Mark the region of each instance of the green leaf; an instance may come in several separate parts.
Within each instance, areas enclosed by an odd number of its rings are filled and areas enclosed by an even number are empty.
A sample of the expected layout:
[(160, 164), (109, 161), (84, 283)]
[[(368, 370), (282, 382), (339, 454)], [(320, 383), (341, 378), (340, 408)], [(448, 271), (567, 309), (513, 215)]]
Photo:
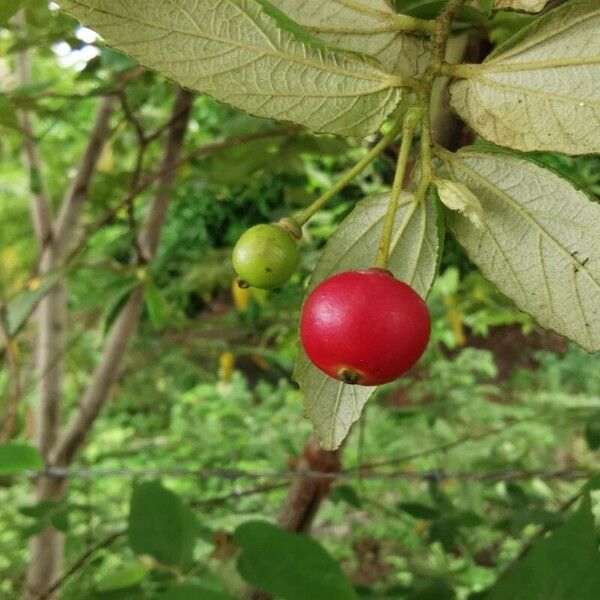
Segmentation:
[(535, 599), (552, 600), (597, 600), (600, 596), (600, 557), (589, 495), (586, 495), (577, 511), (570, 519), (547, 538), (539, 541), (523, 559), (496, 584), (486, 596), (486, 600), (531, 600)]
[(426, 584), (420, 587), (408, 596), (407, 600), (456, 600), (456, 593), (450, 584), (446, 581), (442, 579), (439, 579)]
[(162, 329), (167, 321), (169, 307), (164, 296), (156, 285), (153, 280), (149, 279), (145, 285), (145, 301), (150, 319), (155, 329)]
[(0, 92), (0, 125), (10, 129), (20, 130), (18, 119), (16, 113), (12, 104), (8, 99), (6, 95)]
[(309, 31), (333, 46), (367, 54), (378, 59), (390, 73), (396, 73), (402, 76), (414, 78), (422, 74), (427, 65), (429, 50), (429, 42), (422, 37), (412, 36), (393, 29), (394, 25), (398, 20), (398, 15), (385, 0), (359, 0), (351, 2), (344, 0), (302, 0), (269, 0), (272, 4)]
[(57, 282), (62, 277), (62, 273), (55, 273), (45, 277), (35, 289), (31, 290), (26, 290), (20, 293), (12, 300), (8, 304), (4, 317), (5, 324), (7, 333), (10, 337), (14, 337), (26, 323), (40, 301), (50, 290)]
[(223, 593), (190, 584), (184, 584), (172, 588), (159, 598), (162, 600), (233, 600), (232, 597)]
[(453, 518), (441, 519), (435, 521), (430, 525), (428, 537), (430, 543), (433, 542), (439, 542), (446, 552), (451, 552), (456, 544), (460, 534), (460, 528), (457, 522)]
[(481, 136), (498, 144), (521, 150), (545, 150), (573, 154), (600, 153), (600, 88), (597, 84), (600, 76), (600, 0), (581, 0), (566, 5), (537, 19), (502, 46), (480, 65), (461, 65), (456, 68), (456, 75), (465, 79), (451, 85), (451, 104), (463, 119)]
[(338, 485), (334, 487), (329, 495), (330, 500), (335, 503), (344, 502), (356, 508), (361, 508), (362, 504), (361, 500), (354, 488), (348, 485)]
[(16, 14), (23, 4), (23, 0), (2, 0), (2, 3), (0, 5), (0, 27), (6, 26), (11, 17)]
[(38, 503), (33, 505), (26, 505), (19, 508), (19, 512), (24, 515), (32, 518), (48, 520), (50, 517), (57, 509), (60, 505), (56, 500), (42, 500)]
[(318, 542), (303, 534), (289, 532), (269, 523), (260, 521), (250, 521), (239, 526), (234, 533), (234, 538), (242, 551), (238, 563), (238, 570), (247, 582), (256, 587), (283, 600), (333, 600), (357, 600), (356, 594), (337, 563), (323, 548)]
[(212, 0), (199, 0), (184, 7), (176, 4), (165, 7), (163, 0), (135, 0), (125, 3), (97, 0), (62, 0), (61, 6), (102, 35), (109, 44), (135, 58), (142, 64), (191, 89), (207, 93), (222, 101), (255, 115), (299, 123), (313, 130), (345, 135), (364, 136), (376, 130), (397, 105), (403, 93), (399, 86), (405, 83), (401, 77), (387, 72), (371, 58), (323, 47), (313, 41), (307, 31), (301, 36), (264, 9), (258, 0), (231, 0), (217, 4)]
[[(397, 212), (388, 268), (398, 278), (410, 284), (422, 297), (426, 297), (436, 274), (442, 242), (437, 202), (431, 197), (419, 204), (412, 203), (410, 195), (402, 198), (403, 204)], [(312, 422), (321, 445), (327, 449), (335, 449), (341, 444), (353, 423), (359, 418), (364, 405), (377, 388), (348, 385), (325, 375), (310, 363), (304, 353), (299, 352), (293, 377), (299, 384), (304, 394), (305, 412)], [(330, 276), (344, 271), (371, 267), (375, 259), (389, 198), (387, 193), (362, 200), (339, 227), (330, 239), (312, 276), (311, 288)]]
[(585, 438), (588, 445), (591, 450), (597, 450), (600, 446), (600, 413), (595, 415), (590, 419), (586, 425), (585, 430)]
[(121, 565), (106, 571), (97, 578), (95, 587), (98, 592), (108, 592), (136, 586), (144, 580), (149, 573), (149, 568), (139, 562), (129, 564)]
[(51, 523), (54, 528), (64, 533), (67, 533), (69, 529), (69, 513), (68, 509), (64, 509), (54, 513), (50, 518)]
[(535, 13), (540, 12), (544, 8), (548, 1), (549, 0), (494, 0), (494, 9), (499, 10), (513, 9), (524, 12)]
[(436, 519), (440, 516), (440, 512), (435, 508), (418, 503), (406, 502), (402, 502), (397, 505), (399, 509), (417, 519), (428, 520), (432, 520)]
[(121, 310), (133, 292), (140, 283), (139, 278), (133, 275), (129, 275), (117, 281), (116, 289), (113, 295), (106, 302), (101, 319), (103, 326), (103, 332), (106, 334), (111, 328), (114, 322), (119, 315)]
[(130, 506), (128, 534), (130, 547), (137, 555), (150, 555), (162, 564), (186, 568), (190, 564), (197, 535), (197, 527), (194, 514), (177, 495), (165, 488), (157, 481), (148, 481), (136, 485), (132, 494)]
[(13, 475), (22, 473), (26, 471), (37, 471), (44, 468), (44, 463), (38, 451), (31, 446), (20, 442), (11, 442), (6, 444), (0, 445), (0, 476)]
[(597, 232), (600, 221), (600, 206), (590, 201), (585, 194), (575, 189), (568, 181), (530, 161), (509, 155), (468, 149), (453, 155), (443, 154), (451, 177), (467, 186), (477, 195), (484, 209), (484, 226), (479, 230), (457, 213), (450, 213), (447, 220), (450, 228), (486, 278), (496, 284), (499, 290), (514, 301), (520, 309), (532, 315), (540, 324), (572, 339), (592, 353), (600, 350), (600, 239)]
[(600, 490), (600, 474), (596, 474), (590, 478), (586, 484), (585, 488), (590, 491), (593, 491)]

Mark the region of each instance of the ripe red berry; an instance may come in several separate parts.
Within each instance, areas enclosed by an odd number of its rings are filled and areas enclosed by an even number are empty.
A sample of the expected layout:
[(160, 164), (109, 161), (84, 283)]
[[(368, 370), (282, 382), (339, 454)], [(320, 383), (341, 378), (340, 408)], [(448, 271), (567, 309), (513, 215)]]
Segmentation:
[(388, 272), (381, 269), (368, 270), (343, 272), (324, 281), (314, 289), (305, 302), (300, 322), (300, 338), (306, 354), (313, 364), (332, 377), (351, 383), (369, 386), (391, 382), (412, 367), (424, 352), (430, 336), (430, 317), (425, 303), (410, 286), (396, 279)]

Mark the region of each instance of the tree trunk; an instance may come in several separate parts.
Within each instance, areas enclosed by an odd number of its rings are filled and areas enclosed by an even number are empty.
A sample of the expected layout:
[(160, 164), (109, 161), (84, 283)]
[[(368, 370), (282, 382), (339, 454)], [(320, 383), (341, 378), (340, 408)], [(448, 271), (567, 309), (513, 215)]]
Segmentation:
[[(36, 441), (48, 466), (67, 467), (81, 448), (116, 379), (119, 365), (136, 328), (143, 304), (144, 294), (143, 287), (137, 288), (122, 308), (112, 328), (89, 386), (80, 400), (78, 409), (62, 435), (58, 437), (59, 419), (59, 396), (61, 389), (61, 359), (64, 348), (63, 336), (66, 301), (63, 284), (58, 284), (40, 305), (39, 363), (40, 381), (40, 402), (36, 432)], [(180, 88), (175, 101), (172, 120), (165, 146), (162, 164), (163, 175), (158, 181), (157, 192), (150, 206), (147, 220), (139, 234), (138, 245), (142, 250), (140, 264), (152, 260), (156, 251), (170, 196), (172, 185), (177, 173), (174, 167), (180, 159), (194, 95)], [(68, 251), (73, 233), (76, 229), (88, 186), (108, 131), (107, 123), (112, 111), (112, 99), (105, 99), (102, 103), (75, 181), (66, 197), (58, 220), (57, 231), (61, 234), (54, 247), (60, 249), (61, 258)], [(29, 545), (30, 557), (24, 593), (24, 600), (50, 600), (58, 596), (48, 589), (61, 578), (63, 570), (64, 542), (63, 535), (52, 527), (48, 527), (32, 538)], [(66, 479), (40, 478), (36, 483), (36, 497), (38, 501), (59, 498), (67, 486)], [(44, 256), (40, 270), (56, 263), (49, 259), (54, 256), (52, 247)]]
[[(63, 571), (64, 563), (64, 535), (51, 526), (47, 526), (38, 534), (29, 539), (29, 565), (27, 573), (24, 594), (25, 600), (39, 600), (44, 597), (44, 593), (49, 583), (59, 578)], [(57, 499), (62, 493), (63, 487), (61, 480), (49, 478), (40, 478), (36, 483), (36, 501)]]
[[(278, 523), (281, 527), (290, 531), (308, 533), (315, 517), (323, 501), (329, 493), (330, 487), (334, 478), (307, 476), (302, 472), (337, 473), (341, 468), (341, 450), (331, 451), (323, 450), (315, 438), (311, 437), (304, 449), (303, 455), (295, 466), (298, 475), (292, 483), (278, 514)], [(249, 588), (246, 594), (246, 600), (270, 600), (271, 596), (259, 590)]]

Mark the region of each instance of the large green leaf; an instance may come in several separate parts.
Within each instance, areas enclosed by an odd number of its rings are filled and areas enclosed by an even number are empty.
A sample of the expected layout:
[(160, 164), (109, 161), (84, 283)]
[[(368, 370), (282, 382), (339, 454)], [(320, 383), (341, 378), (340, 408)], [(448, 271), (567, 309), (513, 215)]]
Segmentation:
[(544, 8), (548, 1), (549, 0), (495, 0), (493, 5), (494, 9), (500, 10), (507, 9), (511, 9), (526, 12), (535, 13), (540, 12)]
[(374, 132), (396, 106), (402, 94), (402, 77), (388, 73), (373, 59), (330, 48), (284, 17), (265, 0), (197, 0), (193, 1), (135, 0), (126, 3), (109, 0), (62, 0), (61, 6), (104, 37), (109, 44), (135, 58), (146, 67), (156, 70), (186, 87), (203, 92), (255, 115), (300, 123), (315, 131), (361, 136)]
[(532, 162), (510, 155), (468, 149), (454, 155), (444, 154), (449, 173), (456, 180), (468, 186), (478, 197), (483, 207), (483, 226), (478, 228), (456, 212), (448, 213), (448, 223), (456, 237), (485, 276), (497, 285), (500, 291), (515, 301), (519, 308), (535, 317), (541, 325), (551, 328), (577, 342), (591, 352), (600, 351), (600, 238), (598, 231), (600, 220), (600, 205), (591, 202), (585, 194), (575, 189), (571, 183)]
[(596, 153), (600, 151), (600, 64), (600, 0), (582, 0), (564, 6), (539, 18), (501, 47), (480, 65), (461, 65), (456, 68), (456, 74), (464, 79), (451, 85), (451, 104), (464, 120), (482, 136), (498, 144), (521, 150), (546, 150), (574, 154)]
[(178, 566), (182, 568), (188, 567), (191, 561), (198, 530), (194, 514), (177, 495), (165, 488), (157, 481), (147, 481), (135, 486), (131, 498), (128, 528), (129, 543), (133, 551), (139, 555), (150, 555), (162, 564)]
[[(388, 268), (396, 277), (410, 284), (422, 297), (426, 297), (432, 284), (437, 268), (441, 245), (437, 202), (432, 198), (417, 204), (409, 196), (402, 199), (403, 204), (397, 212)], [(321, 445), (327, 449), (336, 449), (345, 438), (354, 422), (359, 418), (365, 404), (377, 387), (354, 386), (345, 384), (326, 375), (311, 364), (304, 353), (300, 350), (293, 375), (303, 391), (306, 414), (312, 422)], [(311, 282), (311, 289), (326, 278), (343, 271), (368, 268), (374, 264), (389, 199), (388, 193), (368, 198), (358, 203), (354, 210), (343, 222), (329, 241), (313, 274)]]
[(234, 539), (242, 550), (238, 564), (238, 570), (248, 583), (283, 600), (357, 600), (357, 595), (337, 563), (323, 548), (318, 542), (303, 534), (289, 532), (267, 522), (251, 521), (240, 525), (234, 533)]
[(271, 3), (312, 33), (334, 46), (364, 53), (377, 58), (391, 72), (407, 77), (416, 77), (424, 71), (427, 66), (429, 58), (429, 42), (425, 39), (394, 30), (398, 15), (385, 0), (329, 0), (325, 3), (321, 0), (271, 0)]
[(496, 584), (484, 598), (488, 600), (597, 600), (600, 596), (600, 557), (589, 495), (586, 495), (576, 513), (549, 537), (537, 543), (522, 561)]
[(109, 592), (133, 587), (138, 585), (146, 578), (149, 573), (149, 569), (143, 564), (139, 562), (133, 562), (131, 563), (121, 564), (116, 567), (102, 569), (96, 577), (96, 583), (95, 587), (98, 592)]
[(19, 474), (29, 470), (39, 470), (43, 468), (44, 464), (39, 452), (33, 447), (23, 443), (17, 442), (11, 442), (6, 444), (0, 445), (0, 476)]
[(155, 329), (159, 330), (164, 327), (168, 320), (169, 306), (165, 297), (152, 278), (145, 283), (145, 302), (148, 313), (153, 326)]

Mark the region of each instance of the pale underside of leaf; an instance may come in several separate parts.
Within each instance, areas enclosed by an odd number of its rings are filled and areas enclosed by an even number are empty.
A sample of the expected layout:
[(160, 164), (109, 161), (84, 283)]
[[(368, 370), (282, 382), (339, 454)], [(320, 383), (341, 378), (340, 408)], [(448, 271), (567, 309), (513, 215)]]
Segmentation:
[(425, 38), (413, 36), (406, 33), (394, 30), (395, 12), (385, 0), (298, 0), (271, 0), (272, 4), (280, 8), (283, 12), (315, 35), (334, 46), (360, 52), (377, 58), (388, 71), (405, 77), (416, 78), (425, 71), (430, 58), (429, 43)]
[(371, 59), (317, 45), (282, 28), (276, 19), (266, 13), (257, 0), (128, 0), (62, 0), (61, 6), (104, 37), (109, 44), (135, 58), (143, 65), (159, 72), (187, 88), (203, 92), (254, 115), (299, 123), (315, 131), (344, 135), (361, 136), (374, 132), (397, 105), (402, 95), (401, 78), (386, 72)]
[(549, 0), (494, 0), (494, 8), (498, 10), (511, 9), (526, 12), (535, 13), (540, 12), (544, 8), (548, 1)]
[[(437, 206), (433, 197), (417, 204), (409, 194), (402, 197), (402, 204), (397, 213), (388, 267), (397, 278), (410, 284), (422, 297), (426, 297), (434, 280), (441, 248)], [(335, 449), (342, 443), (354, 422), (358, 419), (366, 402), (377, 388), (347, 385), (324, 374), (310, 363), (304, 353), (300, 349), (293, 377), (299, 384), (304, 394), (305, 412), (313, 424), (320, 443), (325, 449)], [(362, 200), (339, 227), (328, 243), (314, 272), (311, 282), (311, 289), (326, 278), (343, 271), (373, 267), (389, 198), (387, 193)]]
[(481, 65), (471, 65), (457, 68), (458, 76), (466, 78), (451, 85), (451, 104), (461, 117), (480, 135), (498, 144), (525, 151), (534, 150), (555, 151), (573, 155), (600, 152), (600, 21), (600, 0), (588, 0), (567, 5), (543, 16), (530, 27), (492, 55)]
[(590, 352), (598, 352), (600, 348), (600, 206), (559, 176), (529, 161), (512, 156), (467, 150), (452, 156), (444, 156), (450, 177), (468, 186), (478, 197), (484, 209), (483, 228), (476, 228), (464, 217), (454, 213), (448, 215), (448, 224), (456, 237), (485, 276), (491, 281), (522, 310), (530, 314), (543, 326), (554, 330), (578, 343)]

